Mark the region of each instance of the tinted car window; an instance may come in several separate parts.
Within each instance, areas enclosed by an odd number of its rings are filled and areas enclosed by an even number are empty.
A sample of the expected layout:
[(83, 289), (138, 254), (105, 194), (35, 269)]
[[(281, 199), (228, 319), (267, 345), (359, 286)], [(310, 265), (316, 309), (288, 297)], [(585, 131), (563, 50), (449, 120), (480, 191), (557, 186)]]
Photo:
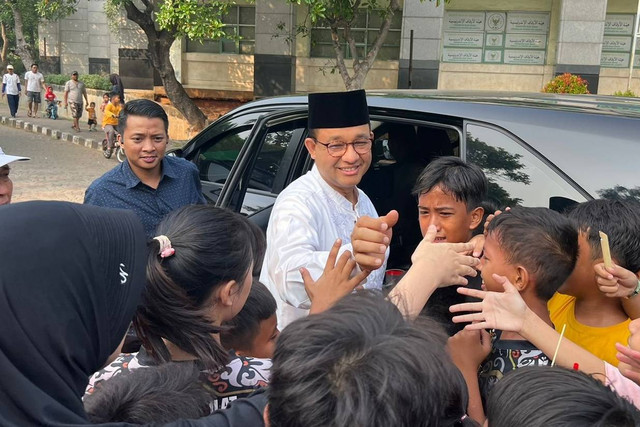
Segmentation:
[[(275, 126), (269, 129), (260, 144), (260, 148), (249, 175), (248, 188), (243, 200), (240, 212), (246, 215), (250, 215), (273, 205), (277, 196), (276, 182), (283, 179), (282, 174), (286, 175), (291, 165), (290, 163), (284, 164), (286, 155), (296, 148), (297, 144), (291, 145), (292, 141), (298, 142), (306, 126), (306, 121), (297, 120)], [(288, 156), (291, 162), (292, 156)]]
[(215, 203), (223, 186), (227, 179), (230, 171), (237, 158), (240, 151), (250, 134), (251, 129), (246, 128), (242, 129), (235, 129), (217, 138), (200, 151), (197, 162), (203, 189), (203, 194), (209, 203)]
[(489, 198), (501, 208), (517, 205), (549, 207), (550, 197), (563, 197), (579, 202), (585, 201), (585, 197), (575, 189), (561, 176), (548, 165), (513, 138), (505, 133), (492, 127), (469, 123), (466, 127), (466, 160), (481, 167), (489, 180)]

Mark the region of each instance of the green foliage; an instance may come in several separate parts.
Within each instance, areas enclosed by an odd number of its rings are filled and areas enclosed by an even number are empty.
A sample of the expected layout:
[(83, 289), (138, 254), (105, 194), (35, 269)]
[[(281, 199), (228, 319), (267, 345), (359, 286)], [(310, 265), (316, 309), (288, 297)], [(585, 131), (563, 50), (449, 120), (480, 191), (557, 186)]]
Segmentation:
[(634, 92), (629, 89), (627, 89), (627, 90), (623, 92), (621, 91), (617, 91), (613, 93), (614, 96), (625, 97), (637, 97), (637, 96)]
[(568, 73), (564, 73), (564, 74), (557, 76), (544, 86), (543, 92), (548, 93), (586, 94), (589, 94), (587, 82), (579, 76)]
[(70, 76), (66, 75), (58, 74), (49, 74), (45, 76), (45, 83), (49, 85), (63, 85), (67, 82), (66, 81), (70, 80)]
[[(101, 75), (93, 74), (83, 74), (79, 76), (79, 81), (83, 82), (87, 88), (100, 90), (107, 91), (111, 90), (112, 86), (107, 77)], [(50, 74), (45, 76), (45, 82), (48, 84), (52, 84), (64, 86), (66, 82), (70, 80), (70, 76), (65, 74)]]
[(165, 0), (160, 3), (158, 11), (156, 15), (156, 21), (159, 27), (169, 31), (177, 36), (185, 36), (192, 40), (209, 39), (224, 37), (223, 24), (222, 19), (229, 9), (234, 3), (231, 1), (223, 1), (221, 2), (213, 0), (205, 2), (198, 0)]
[[(39, 16), (46, 20), (53, 21), (61, 19), (76, 12), (77, 8), (78, 0), (38, 0), (35, 6)], [(33, 0), (30, 0), (31, 6), (33, 9)]]

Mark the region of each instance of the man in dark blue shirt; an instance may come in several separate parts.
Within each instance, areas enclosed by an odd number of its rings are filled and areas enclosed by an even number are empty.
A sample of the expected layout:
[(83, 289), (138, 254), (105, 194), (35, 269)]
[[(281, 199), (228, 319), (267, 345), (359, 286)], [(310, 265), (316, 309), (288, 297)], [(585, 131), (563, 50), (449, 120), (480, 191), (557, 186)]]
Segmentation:
[(126, 103), (120, 115), (118, 125), (120, 132), (118, 140), (124, 150), (127, 160), (93, 182), (86, 191), (83, 203), (113, 208), (130, 209), (137, 213), (143, 223), (148, 237), (154, 237), (156, 227), (166, 214), (185, 205), (205, 203), (196, 166), (183, 159), (164, 156), (168, 140), (168, 117), (160, 105), (152, 101), (141, 99)]

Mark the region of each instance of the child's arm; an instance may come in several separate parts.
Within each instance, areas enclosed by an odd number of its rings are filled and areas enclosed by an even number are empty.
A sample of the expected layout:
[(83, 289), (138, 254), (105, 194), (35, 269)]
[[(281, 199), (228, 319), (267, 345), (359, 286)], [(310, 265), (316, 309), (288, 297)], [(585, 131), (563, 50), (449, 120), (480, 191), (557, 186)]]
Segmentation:
[(396, 304), (402, 313), (407, 317), (414, 318), (418, 316), (430, 297), (437, 288), (453, 285), (466, 285), (468, 282), (465, 276), (477, 276), (475, 268), (479, 263), (479, 259), (464, 255), (473, 250), (473, 243), (433, 243), (437, 233), (436, 226), (430, 225), (423, 239), (414, 252), (411, 258), (413, 264), (389, 295), (389, 299)]
[[(518, 333), (551, 358), (554, 354), (561, 335), (542, 320), (531, 310), (527, 306), (517, 290), (505, 277), (494, 274), (493, 278), (504, 287), (505, 292), (489, 292), (464, 288), (458, 288), (459, 293), (481, 299), (482, 302), (457, 304), (449, 308), (453, 312), (474, 312), (476, 313), (454, 316), (453, 321), (457, 323), (466, 322), (476, 322), (465, 326), (465, 329), (473, 330), (494, 328)], [(600, 374), (600, 380), (604, 382), (605, 365), (602, 360), (566, 338), (562, 338), (555, 362), (559, 366), (571, 369), (577, 362), (580, 370), (588, 374)]]
[(610, 268), (606, 268), (603, 263), (599, 263), (594, 266), (598, 287), (607, 297), (621, 298), (623, 308), (628, 317), (635, 319), (640, 317), (640, 298), (636, 289), (639, 289), (640, 281), (636, 274), (615, 264)]
[(469, 402), (467, 410), (467, 414), (476, 421), (481, 424), (485, 422), (485, 416), (480, 393), (478, 379), (478, 367), (491, 351), (491, 340), (489, 334), (483, 329), (475, 331), (463, 330), (457, 333), (449, 339), (447, 348), (452, 360), (456, 366), (461, 372), (467, 385), (469, 396)]

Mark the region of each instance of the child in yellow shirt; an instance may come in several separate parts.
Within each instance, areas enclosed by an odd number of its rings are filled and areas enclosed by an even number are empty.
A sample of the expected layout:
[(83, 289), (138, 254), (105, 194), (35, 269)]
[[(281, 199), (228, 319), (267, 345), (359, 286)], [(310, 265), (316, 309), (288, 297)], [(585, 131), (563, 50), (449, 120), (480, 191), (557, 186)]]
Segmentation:
[(559, 332), (566, 323), (565, 337), (614, 366), (618, 365), (615, 346), (616, 342), (626, 343), (629, 336), (629, 328), (630, 319), (626, 312), (632, 312), (634, 306), (640, 302), (640, 297), (634, 296), (627, 300), (608, 296), (599, 290), (597, 278), (594, 266), (602, 261), (599, 230), (608, 234), (612, 258), (616, 264), (637, 274), (640, 270), (640, 204), (629, 201), (599, 199), (583, 203), (571, 211), (569, 215), (577, 224), (579, 231), (579, 253), (576, 267), (568, 279), (549, 302), (548, 306), (553, 324)]
[(89, 131), (91, 132), (96, 131), (97, 119), (95, 108), (95, 102), (92, 102), (85, 108), (88, 113), (88, 119)]

